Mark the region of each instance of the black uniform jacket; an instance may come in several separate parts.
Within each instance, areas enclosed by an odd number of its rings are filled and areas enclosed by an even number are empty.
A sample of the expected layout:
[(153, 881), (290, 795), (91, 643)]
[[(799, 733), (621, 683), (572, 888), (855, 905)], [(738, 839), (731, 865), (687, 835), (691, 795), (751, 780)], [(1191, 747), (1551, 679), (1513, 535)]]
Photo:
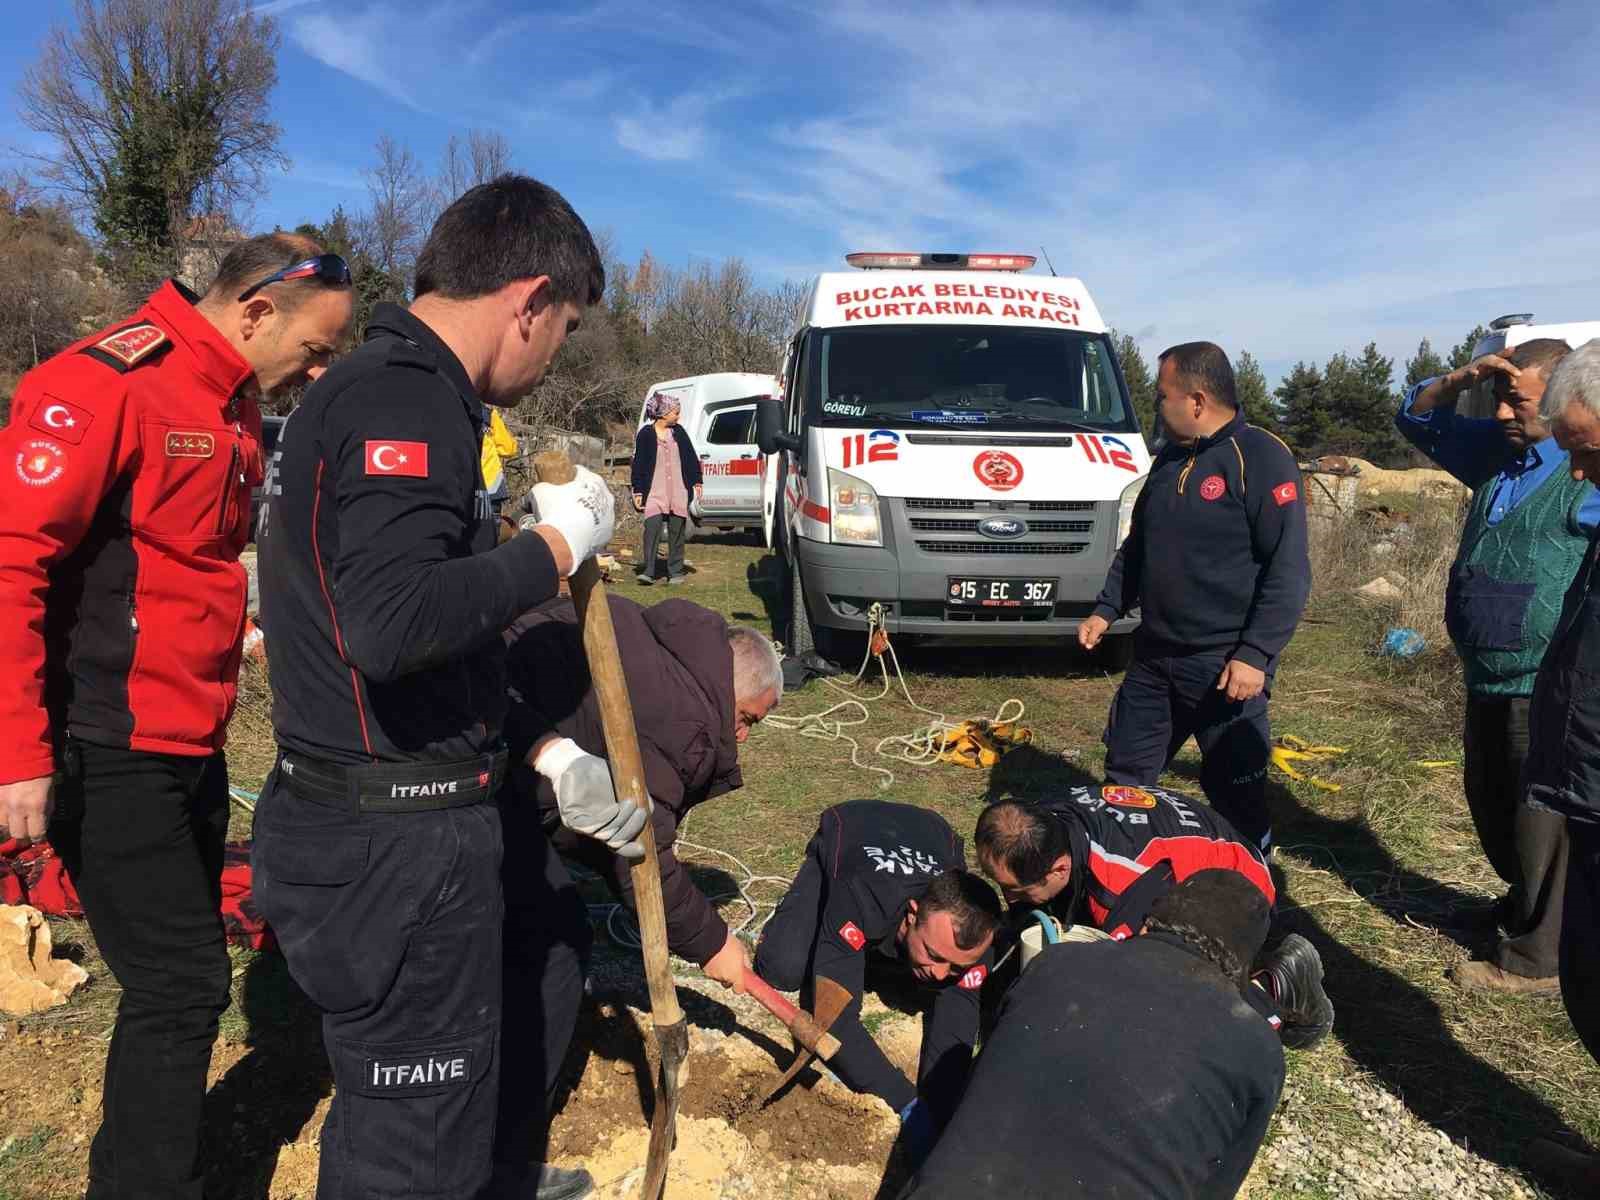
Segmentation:
[(1156, 1200), (1229, 1200), (1237, 1193), (1264, 1138), (1285, 1079), (1283, 1052), (1276, 1035), (1241, 998), (1238, 986), (1184, 943), (1163, 934), (1147, 934), (1124, 943), (1065, 944), (1049, 948), (1030, 965), (1004, 1002), (997, 1025), (973, 1068), (971, 1083), (937, 1146), (902, 1194), (901, 1200), (967, 1200), (977, 1197)]
[[(685, 599), (672, 599), (647, 609), (619, 596), (608, 597), (639, 742), (658, 853), (670, 949), (702, 966), (723, 946), (729, 930), (672, 851), (678, 825), (694, 805), (742, 786), (735, 736), (733, 662), (724, 618)], [(561, 830), (553, 785), (524, 763), (528, 747), (549, 732), (570, 738), (590, 754), (606, 757), (604, 731), (571, 600), (562, 598), (547, 602), (520, 617), (508, 631), (508, 684), (513, 699), (506, 730), (513, 760), (509, 778), (517, 802), (536, 802), (558, 847), (605, 872), (626, 902), (632, 907), (631, 865), (597, 841)]]
[(1276, 890), (1262, 854), (1207, 805), (1158, 788), (1107, 785), (1097, 788), (1073, 788), (1064, 796), (1041, 803), (1048, 815), (1066, 825), (1072, 848), (1072, 870), (1067, 887), (1051, 901), (1050, 910), (1065, 924), (1088, 923), (1120, 939), (1137, 934), (1153, 902), (1168, 889), (1198, 871), (1217, 868), (1236, 871), (1254, 883), (1273, 904)]
[[(908, 972), (895, 936), (910, 901), (919, 898), (938, 873), (966, 867), (962, 840), (939, 814), (915, 806), (863, 800), (845, 803), (824, 811), (810, 850), (824, 870), (825, 898), (814, 958), (814, 973), (842, 984), (856, 997), (863, 995), (869, 956), (877, 967), (887, 966)], [(965, 1082), (979, 1026), (979, 992), (992, 964), (992, 949), (962, 976), (934, 986), (932, 1008), (926, 1015), (916, 1091), (940, 1116), (947, 1114)], [(913, 1095), (904, 1077), (869, 1036), (851, 1036), (834, 1027), (842, 1045), (836, 1060), (841, 1070), (898, 1109)]]
[(457, 761), (498, 749), (505, 706), (503, 629), (525, 610), (555, 594), (559, 582), (553, 558), (541, 537), (523, 534), (496, 548), (497, 528), (483, 485), (479, 462), (485, 411), (460, 361), (425, 324), (395, 305), (375, 309), (363, 344), (315, 382), (280, 434), (259, 550), (263, 625), (271, 659), (276, 737), (281, 747), (333, 763)]
[(1143, 618), (1135, 638), (1141, 654), (1149, 657), (1216, 650), (1266, 671), (1291, 638), (1309, 594), (1310, 578), (1305, 508), (1296, 458), (1281, 439), (1236, 417), (1218, 432), (1191, 445), (1167, 444), (1157, 456), (1135, 504), (1130, 534), (1118, 552), (1093, 611), (1111, 621), (1139, 607)]

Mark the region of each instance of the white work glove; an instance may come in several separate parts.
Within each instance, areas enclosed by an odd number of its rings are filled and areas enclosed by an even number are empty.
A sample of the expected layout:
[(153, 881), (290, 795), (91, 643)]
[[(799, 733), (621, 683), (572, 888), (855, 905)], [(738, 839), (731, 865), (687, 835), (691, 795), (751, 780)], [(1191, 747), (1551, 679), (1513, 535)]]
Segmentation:
[(549, 744), (538, 756), (534, 769), (553, 784), (562, 823), (572, 830), (601, 841), (623, 858), (636, 859), (643, 856), (643, 846), (636, 840), (648, 820), (648, 813), (631, 802), (617, 799), (607, 761), (583, 751), (573, 740), (564, 738)]
[(537, 524), (549, 526), (561, 533), (571, 551), (574, 567), (593, 555), (611, 540), (615, 522), (615, 499), (608, 485), (591, 470), (578, 466), (574, 480), (565, 484), (537, 483), (532, 490)]

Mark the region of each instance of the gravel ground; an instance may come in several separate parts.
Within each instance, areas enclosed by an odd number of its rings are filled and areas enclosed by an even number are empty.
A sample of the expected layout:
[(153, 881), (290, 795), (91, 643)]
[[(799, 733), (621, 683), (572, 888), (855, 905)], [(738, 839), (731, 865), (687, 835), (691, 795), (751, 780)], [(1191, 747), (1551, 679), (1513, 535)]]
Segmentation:
[(1270, 1142), (1259, 1158), (1255, 1174), (1260, 1181), (1252, 1195), (1306, 1192), (1339, 1200), (1366, 1200), (1370, 1198), (1440, 1198), (1444, 1200), (1530, 1200), (1536, 1194), (1516, 1175), (1480, 1157), (1413, 1115), (1397, 1097), (1369, 1081), (1324, 1077), (1317, 1084), (1341, 1096), (1366, 1128), (1353, 1140), (1346, 1128), (1300, 1124), (1297, 1113), (1326, 1107), (1310, 1103), (1307, 1083), (1290, 1078)]

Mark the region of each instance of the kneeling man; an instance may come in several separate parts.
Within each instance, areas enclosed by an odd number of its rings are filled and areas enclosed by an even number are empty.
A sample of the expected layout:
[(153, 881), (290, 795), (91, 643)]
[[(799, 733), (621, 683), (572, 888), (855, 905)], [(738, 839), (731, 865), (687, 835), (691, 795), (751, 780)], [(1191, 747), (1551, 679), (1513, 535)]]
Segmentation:
[[(1070, 789), (1065, 796), (1037, 803), (1006, 800), (990, 805), (979, 817), (975, 838), (978, 862), (1016, 910), (1043, 909), (1064, 925), (1089, 924), (1120, 940), (1138, 933), (1155, 900), (1199, 870), (1222, 869), (1241, 875), (1271, 906), (1275, 901), (1275, 886), (1260, 850), (1207, 805), (1155, 787), (1108, 786)], [(1317, 1044), (1333, 1028), (1334, 1010), (1322, 986), (1323, 964), (1314, 946), (1300, 934), (1291, 934), (1266, 958), (1245, 995), (1293, 1049)]]
[[(963, 841), (939, 814), (913, 806), (863, 799), (824, 810), (800, 872), (764, 930), (756, 955), (756, 972), (780, 990), (800, 989), (802, 1006), (813, 1007), (815, 976), (829, 978), (849, 991), (853, 1000), (831, 1029), (842, 1045), (828, 1065), (855, 1091), (878, 1095), (901, 1117), (908, 1152), (916, 1158), (953, 1109), (967, 1079), (979, 1025), (979, 993), (992, 963), (992, 938), (1001, 917), (1000, 901), (986, 881), (964, 869)], [(898, 977), (928, 990), (917, 1082), (914, 1086), (889, 1060), (859, 1021), (863, 990)]]
[(1235, 872), (1203, 869), (1152, 903), (1139, 935), (1127, 941), (1053, 945), (1033, 960), (1009, 994), (973, 1072), (971, 1084), (931, 1156), (901, 1194), (901, 1200), (967, 1200), (971, 1197), (1140, 1197), (1155, 1200), (1225, 1200), (1236, 1195), (1266, 1134), (1286, 1076), (1282, 1049), (1265, 1025), (1238, 999), (1247, 965), (1261, 949), (1271, 916), (1263, 893)]

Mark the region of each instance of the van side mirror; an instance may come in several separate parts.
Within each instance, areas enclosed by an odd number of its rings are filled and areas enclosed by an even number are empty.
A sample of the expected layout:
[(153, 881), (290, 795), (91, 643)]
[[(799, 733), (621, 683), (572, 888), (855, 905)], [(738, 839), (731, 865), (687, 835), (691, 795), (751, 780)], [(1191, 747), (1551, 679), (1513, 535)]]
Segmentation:
[(765, 455), (773, 454), (781, 450), (799, 451), (802, 439), (783, 431), (783, 416), (781, 402), (773, 398), (760, 398), (755, 405), (755, 439), (759, 450)]

